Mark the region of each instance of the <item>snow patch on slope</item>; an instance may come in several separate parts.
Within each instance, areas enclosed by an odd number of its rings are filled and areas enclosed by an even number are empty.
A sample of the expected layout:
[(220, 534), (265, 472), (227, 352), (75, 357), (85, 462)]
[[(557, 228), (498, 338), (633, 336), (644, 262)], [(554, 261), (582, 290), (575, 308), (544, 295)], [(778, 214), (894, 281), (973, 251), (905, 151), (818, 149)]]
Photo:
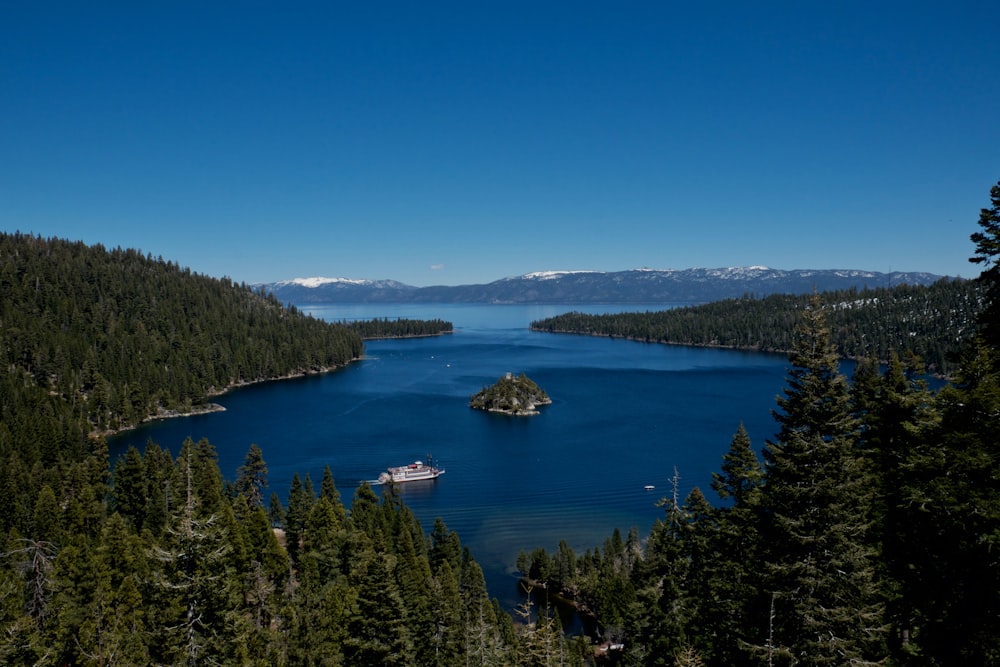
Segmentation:
[(276, 285), (283, 286), (296, 285), (308, 288), (315, 288), (329, 284), (339, 284), (362, 285), (371, 284), (370, 280), (364, 280), (341, 278), (315, 277), (309, 277), (307, 278), (297, 278), (289, 280), (277, 282)]
[(522, 276), (522, 278), (540, 280), (549, 280), (561, 277), (566, 275), (579, 274), (588, 274), (603, 273), (598, 271), (586, 270), (566, 270), (562, 271), (542, 271), (529, 273)]

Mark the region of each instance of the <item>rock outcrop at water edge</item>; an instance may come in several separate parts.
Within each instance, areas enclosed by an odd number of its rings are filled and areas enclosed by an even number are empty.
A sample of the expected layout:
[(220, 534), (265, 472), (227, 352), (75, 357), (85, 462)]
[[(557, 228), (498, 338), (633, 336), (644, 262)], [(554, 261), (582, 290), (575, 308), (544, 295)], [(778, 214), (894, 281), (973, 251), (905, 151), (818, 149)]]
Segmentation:
[(498, 412), (518, 416), (538, 414), (538, 406), (551, 404), (552, 400), (535, 382), (526, 377), (523, 373), (517, 376), (512, 373), (508, 372), (490, 387), (485, 387), (470, 398), (470, 407), (493, 412)]

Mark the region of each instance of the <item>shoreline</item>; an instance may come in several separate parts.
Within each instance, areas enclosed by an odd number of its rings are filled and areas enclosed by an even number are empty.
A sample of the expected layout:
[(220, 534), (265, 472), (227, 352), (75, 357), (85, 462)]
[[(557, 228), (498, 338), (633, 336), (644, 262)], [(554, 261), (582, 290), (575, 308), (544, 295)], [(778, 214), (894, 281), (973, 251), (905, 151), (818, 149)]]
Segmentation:
[(470, 405), (470, 408), (485, 412), (509, 415), (510, 416), (532, 416), (541, 414), (541, 411), (536, 408), (539, 406), (550, 405), (554, 402), (550, 399), (533, 403), (531, 408), (520, 410), (486, 407), (478, 407)]
[(447, 335), (451, 335), (455, 332), (452, 330), (445, 331), (441, 331), (436, 333), (416, 334), (395, 335), (363, 337), (360, 339), (363, 341), (384, 340), (407, 339), (418, 338), (437, 337)]
[[(617, 339), (653, 345), (665, 345), (696, 348), (729, 350), (756, 353), (786, 355), (790, 354), (791, 350), (775, 349), (764, 349), (754, 346), (748, 346), (728, 345), (713, 343), (680, 342), (664, 340), (653, 340), (638, 337), (603, 333), (529, 327), (530, 331), (542, 333), (555, 334), (589, 336), (602, 338)], [(940, 373), (926, 373), (932, 377), (950, 382), (953, 377)], [(839, 359), (856, 362), (862, 359), (856, 356), (838, 354)], [(887, 359), (878, 359), (880, 364), (888, 363)]]
[[(202, 404), (194, 405), (183, 411), (176, 409), (166, 409), (160, 408), (157, 413), (142, 418), (139, 422), (116, 429), (108, 429), (91, 431), (88, 437), (95, 438), (108, 437), (134, 430), (150, 422), (220, 412), (224, 412), (227, 408), (217, 403), (207, 402)], [(342, 366), (327, 367), (317, 370), (303, 370), (274, 377), (232, 382), (221, 390), (211, 387), (203, 397), (207, 399), (225, 395), (232, 390), (270, 382), (298, 379), (316, 375), (323, 375), (346, 367), (355, 362), (364, 360), (367, 356), (363, 355), (350, 360)]]

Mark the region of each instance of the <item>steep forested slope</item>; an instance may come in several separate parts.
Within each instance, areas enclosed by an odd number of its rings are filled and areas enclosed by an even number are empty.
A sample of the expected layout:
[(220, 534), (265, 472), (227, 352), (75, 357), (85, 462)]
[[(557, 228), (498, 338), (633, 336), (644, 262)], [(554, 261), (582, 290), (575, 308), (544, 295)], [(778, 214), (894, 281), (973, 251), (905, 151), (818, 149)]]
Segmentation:
[(93, 429), (112, 429), (131, 425), (162, 410), (185, 409), (232, 385), (298, 373), (315, 372), (344, 365), (363, 352), (359, 335), (348, 328), (325, 323), (282, 306), (277, 300), (225, 279), (213, 279), (138, 252), (16, 234), (0, 234), (0, 337), (0, 357), (10, 373), (52, 396), (52, 410), (71, 408), (74, 416), (88, 419)]
[[(873, 356), (886, 361), (892, 349), (902, 356), (909, 354), (918, 355), (932, 372), (950, 373), (955, 367), (954, 357), (975, 330), (976, 319), (982, 307), (981, 289), (977, 282), (945, 279), (930, 286), (904, 285), (889, 289), (835, 291), (820, 293), (820, 299), (828, 314), (834, 344), (842, 356), (854, 358)], [(594, 315), (574, 312), (531, 323), (536, 330), (626, 337), (651, 342), (728, 347), (787, 353), (792, 347), (794, 330), (811, 297), (807, 295), (774, 295), (763, 298), (746, 297), (663, 311)]]

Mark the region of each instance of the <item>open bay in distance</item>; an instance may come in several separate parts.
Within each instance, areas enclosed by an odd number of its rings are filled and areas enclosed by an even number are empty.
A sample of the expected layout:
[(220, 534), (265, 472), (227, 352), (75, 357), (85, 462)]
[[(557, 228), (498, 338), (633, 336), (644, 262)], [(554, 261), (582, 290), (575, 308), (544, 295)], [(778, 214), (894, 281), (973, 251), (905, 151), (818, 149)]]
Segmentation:
[[(132, 444), (142, 451), (149, 438), (176, 456), (185, 437), (208, 439), (217, 450), (223, 475), (232, 481), (251, 443), (261, 446), (269, 470), (266, 497), (274, 490), (286, 506), (292, 474), (310, 475), (317, 489), (327, 464), (347, 505), (360, 482), (374, 479), (386, 468), (432, 457), (447, 472), (437, 480), (400, 485), (401, 496), (429, 532), (439, 516), (482, 565), (490, 593), (510, 610), (520, 601), (514, 567), (518, 551), (543, 547), (552, 552), (563, 539), (578, 555), (599, 546), (618, 527), (624, 535), (634, 525), (644, 538), (662, 511), (655, 502), (671, 492), (671, 479), (677, 467), (681, 499), (697, 485), (713, 503), (717, 500), (709, 485), (741, 421), (758, 449), (778, 430), (770, 413), (785, 385), (789, 365), (786, 355), (639, 343), (620, 339), (531, 332), (529, 322), (574, 310), (593, 313), (662, 310), (672, 305), (600, 305), (308, 304), (299, 309), (328, 321), (397, 317), (451, 320), (456, 332), (438, 337), (368, 341), (365, 359), (325, 375), (255, 385), (234, 390), (216, 399), (227, 411), (151, 423), (108, 440), (113, 462)], [(507, 372), (525, 373), (554, 399), (534, 417), (513, 417), (469, 409), (469, 397)]]

